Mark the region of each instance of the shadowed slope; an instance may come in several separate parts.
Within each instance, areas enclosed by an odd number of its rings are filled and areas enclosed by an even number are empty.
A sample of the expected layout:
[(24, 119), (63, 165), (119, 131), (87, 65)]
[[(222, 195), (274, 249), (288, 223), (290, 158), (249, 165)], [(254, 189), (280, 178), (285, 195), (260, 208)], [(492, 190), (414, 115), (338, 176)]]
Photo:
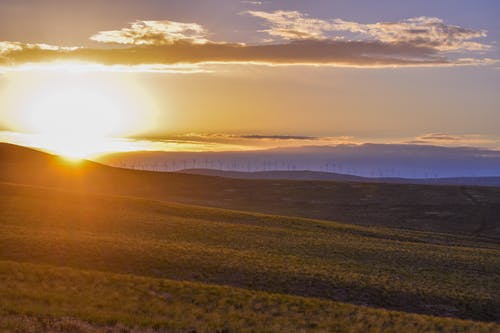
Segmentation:
[(490, 236), (498, 236), (500, 232), (500, 188), (415, 185), (318, 181), (264, 180), (248, 180), (173, 173), (140, 171), (114, 168), (87, 161), (72, 163), (59, 158), (28, 149), (0, 143), (0, 181), (94, 192), (135, 196), (226, 208), (293, 216), (299, 216), (366, 225), (374, 225), (435, 231), (479, 233)]

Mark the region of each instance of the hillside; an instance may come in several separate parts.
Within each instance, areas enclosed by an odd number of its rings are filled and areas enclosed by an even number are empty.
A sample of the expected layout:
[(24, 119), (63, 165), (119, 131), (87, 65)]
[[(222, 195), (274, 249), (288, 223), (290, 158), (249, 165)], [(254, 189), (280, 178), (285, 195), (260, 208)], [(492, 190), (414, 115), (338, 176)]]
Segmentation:
[(416, 230), (474, 234), (498, 238), (500, 234), (500, 188), (483, 187), (417, 185), (374, 183), (320, 181), (260, 180), (235, 179), (174, 173), (142, 171), (110, 167), (87, 161), (71, 163), (60, 158), (25, 148), (0, 143), (0, 181), (90, 192), (132, 196), (173, 201), (191, 204), (282, 215), (321, 219), (368, 226), (381, 226)]
[(500, 330), (499, 322), (498, 273), (500, 250), (497, 244), (472, 237), (423, 232), (353, 226), (340, 223), (191, 206), (146, 199), (86, 193), (0, 183), (0, 281), (0, 329), (36, 332), (42, 330), (87, 332), (99, 329), (123, 332), (130, 330), (219, 332), (269, 331), (366, 332), (371, 331), (400, 332), (494, 332)]
[(399, 178), (395, 177), (377, 178), (363, 177), (351, 175), (328, 172), (310, 171), (262, 171), (252, 172), (228, 171), (213, 169), (184, 169), (176, 172), (182, 173), (242, 179), (266, 179), (289, 180), (317, 180), (338, 181), (359, 182), (366, 183), (370, 182), (383, 183), (410, 184), (445, 185), (482, 186), (491, 186), (500, 187), (500, 177), (466, 177), (444, 178)]
[(259, 171), (253, 172), (231, 171), (212, 169), (185, 169), (176, 172), (180, 173), (202, 175), (241, 179), (263, 179), (286, 180), (324, 180), (331, 181), (366, 182), (369, 178), (355, 176), (343, 174), (325, 172), (311, 171)]

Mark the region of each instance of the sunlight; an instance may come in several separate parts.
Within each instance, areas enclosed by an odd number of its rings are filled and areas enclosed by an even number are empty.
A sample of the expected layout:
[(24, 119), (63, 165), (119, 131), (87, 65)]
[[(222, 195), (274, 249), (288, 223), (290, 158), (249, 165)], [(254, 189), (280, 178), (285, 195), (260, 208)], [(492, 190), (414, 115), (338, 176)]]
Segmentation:
[(32, 99), (27, 111), (27, 123), (36, 133), (45, 133), (57, 136), (62, 136), (66, 138), (71, 142), (80, 139), (91, 138), (107, 136), (116, 133), (116, 129), (123, 129), (126, 120), (120, 117), (120, 106), (116, 101), (116, 96), (107, 96), (101, 91), (92, 87), (86, 86), (85, 87), (77, 86), (64, 87), (55, 85), (47, 91)]
[(154, 105), (143, 91), (131, 82), (104, 79), (100, 76), (87, 73), (65, 73), (65, 75), (52, 74), (48, 76), (39, 77), (35, 76), (31, 85), (16, 86), (15, 82), (10, 88), (11, 92), (5, 95), (18, 102), (12, 103), (5, 102), (7, 126), (17, 131), (35, 134), (38, 141), (33, 145), (43, 147), (57, 154), (75, 159), (80, 158), (85, 158), (105, 150), (110, 138), (136, 134), (151, 128), (154, 123), (155, 109)]
[(92, 137), (89, 135), (79, 135), (73, 136), (69, 135), (63, 136), (62, 134), (57, 135), (39, 134), (33, 142), (32, 145), (48, 148), (52, 152), (62, 156), (71, 161), (92, 157), (106, 149), (108, 139), (104, 137)]

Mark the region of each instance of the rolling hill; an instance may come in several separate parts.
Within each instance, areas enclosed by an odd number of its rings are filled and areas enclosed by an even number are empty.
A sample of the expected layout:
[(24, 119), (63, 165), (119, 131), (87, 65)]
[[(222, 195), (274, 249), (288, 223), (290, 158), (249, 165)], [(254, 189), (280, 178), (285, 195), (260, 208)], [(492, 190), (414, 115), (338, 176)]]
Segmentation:
[(252, 172), (230, 171), (211, 169), (184, 169), (176, 172), (182, 173), (242, 179), (264, 179), (287, 180), (320, 180), (350, 182), (358, 182), (367, 183), (371, 182), (380, 183), (413, 184), (438, 185), (486, 186), (500, 187), (500, 177), (465, 177), (443, 178), (399, 178), (395, 177), (377, 178), (364, 177), (351, 175), (328, 172), (310, 171), (305, 170), (301, 171), (262, 171)]
[(482, 241), (472, 237), (354, 226), (331, 222), (192, 206), (138, 198), (86, 193), (3, 183), (0, 187), (2, 218), (0, 228), (0, 328), (25, 331), (25, 327), (47, 327), (69, 331), (91, 331), (98, 328), (175, 331), (285, 331), (420, 332), (425, 331), (494, 332), (500, 328), (495, 322), (499, 322), (498, 271), (500, 249), (497, 244)]
[(141, 197), (214, 207), (336, 221), (367, 226), (380, 226), (418, 230), (473, 234), (496, 238), (500, 237), (500, 188), (488, 187), (447, 186), (323, 181), (262, 180), (234, 179), (227, 178), (164, 172), (143, 171), (115, 168), (88, 161), (73, 164), (58, 157), (18, 146), (0, 143), (0, 181), (57, 188)]
[[(489, 209), (494, 220), (500, 197), (496, 188), (357, 183), (324, 181), (246, 180), (194, 175), (137, 171), (114, 168), (87, 161), (72, 163), (58, 157), (18, 146), (1, 144), (0, 153), (0, 331), (16, 332), (305, 332), (496, 332), (500, 330), (500, 306), (498, 274), (500, 247), (490, 220), (474, 221), (474, 228), (485, 222), (483, 232), (474, 232), (441, 211), (452, 210), (457, 214), (482, 214)], [(425, 216), (436, 224), (422, 227), (416, 219), (413, 226), (403, 219), (397, 226), (402, 207), (410, 207), (404, 212), (417, 219), (419, 210), (432, 208), (434, 213)], [(338, 221), (315, 219), (331, 202), (335, 203), (333, 212), (346, 218)], [(314, 202), (324, 196), (330, 200)]]

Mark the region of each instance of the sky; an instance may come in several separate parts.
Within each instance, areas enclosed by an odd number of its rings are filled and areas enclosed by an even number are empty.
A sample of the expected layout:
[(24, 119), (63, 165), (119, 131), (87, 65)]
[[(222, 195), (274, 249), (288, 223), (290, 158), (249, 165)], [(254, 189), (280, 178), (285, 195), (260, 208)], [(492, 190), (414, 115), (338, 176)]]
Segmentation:
[(292, 0), (246, 1), (169, 1), (147, 0), (140, 1), (0, 0), (0, 140), (84, 155), (101, 151), (146, 150), (248, 150), (289, 146), (370, 143), (396, 143), (478, 147), (500, 149), (500, 49), (500, 3), (496, 1), (399, 1), (296, 1)]

